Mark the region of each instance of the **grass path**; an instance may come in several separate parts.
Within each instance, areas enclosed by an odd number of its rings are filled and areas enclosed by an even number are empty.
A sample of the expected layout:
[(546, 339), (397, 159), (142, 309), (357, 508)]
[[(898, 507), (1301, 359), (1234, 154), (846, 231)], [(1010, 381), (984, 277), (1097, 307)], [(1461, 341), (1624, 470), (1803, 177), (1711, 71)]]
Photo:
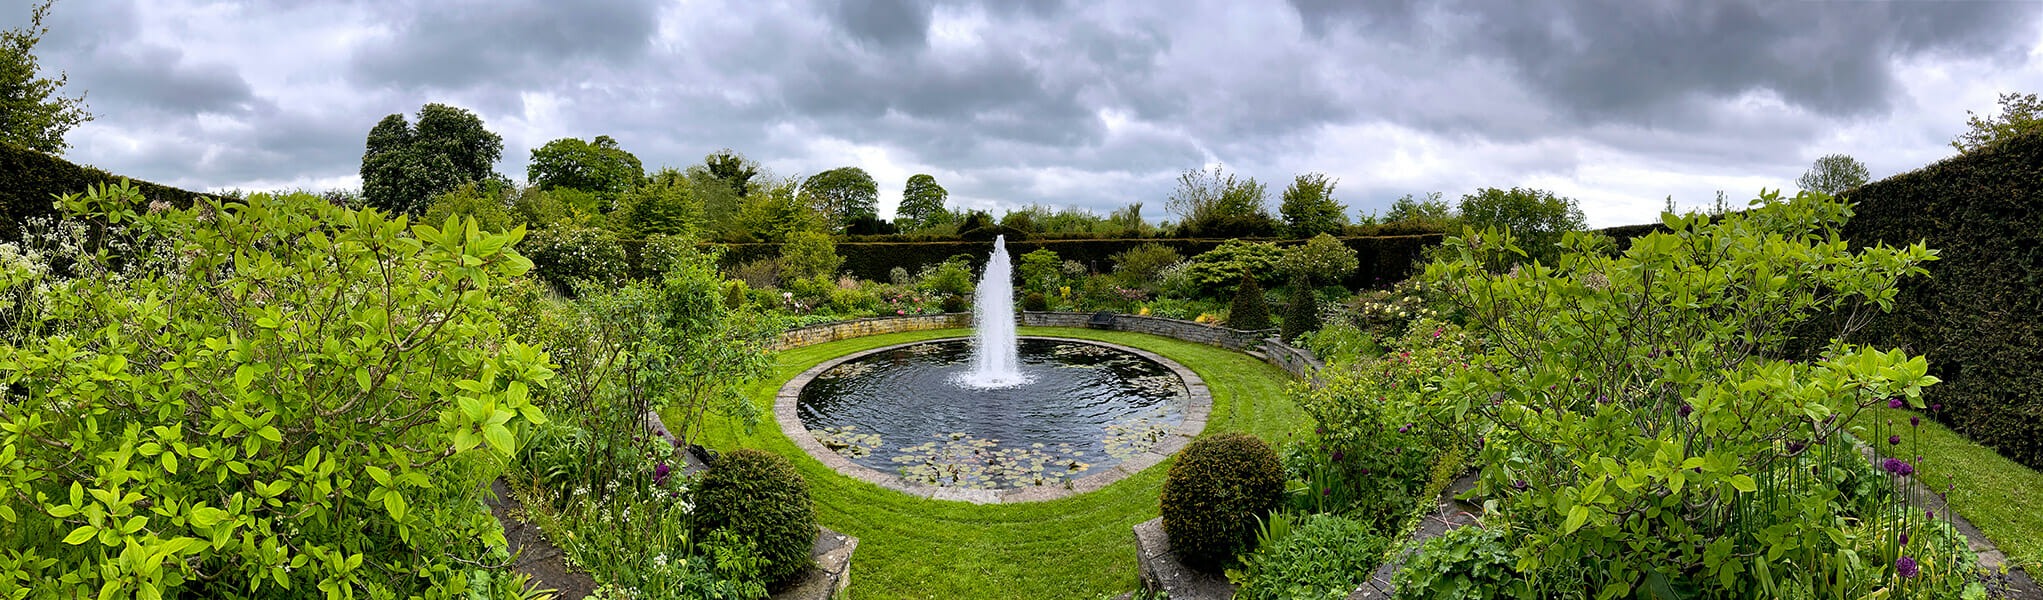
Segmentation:
[[(1957, 484), (1948, 499), (1951, 508), (1975, 525), (2008, 557), (2010, 564), (2021, 566), (2033, 576), (2043, 575), (2043, 473), (2015, 462), (1950, 430), (1941, 424), (1925, 418), (1922, 422), (1918, 447), (1909, 442), (1896, 447), (1883, 442), (1870, 443), (1883, 455), (1912, 459), (1916, 453), (1925, 458), (1919, 477), (1940, 490), (1947, 481)], [(1853, 421), (1870, 431), (1883, 420), (1891, 420), (1907, 430), (1906, 420), (1917, 412), (1874, 407)]]
[[(917, 340), (967, 335), (969, 330), (951, 329), (883, 335), (833, 342), (780, 353), (777, 374), (748, 393), (765, 417), (750, 433), (719, 418), (705, 424), (706, 445), (721, 451), (741, 447), (761, 448), (791, 458), (810, 484), (819, 524), (861, 538), (853, 562), (851, 596), (863, 599), (910, 598), (1093, 598), (1135, 588), (1136, 552), (1130, 527), (1158, 515), (1157, 499), (1168, 461), (1092, 493), (1047, 502), (985, 506), (912, 497), (836, 474), (795, 447), (773, 424), (770, 410), (775, 393), (787, 380), (819, 362), (854, 351)], [(1147, 349), (1186, 365), (1206, 380), (1215, 400), (1207, 432), (1246, 431), (1278, 444), (1308, 425), (1311, 420), (1288, 399), (1289, 375), (1252, 357), (1225, 349), (1144, 334), (1064, 328), (1022, 328), (1021, 334), (1094, 339)]]

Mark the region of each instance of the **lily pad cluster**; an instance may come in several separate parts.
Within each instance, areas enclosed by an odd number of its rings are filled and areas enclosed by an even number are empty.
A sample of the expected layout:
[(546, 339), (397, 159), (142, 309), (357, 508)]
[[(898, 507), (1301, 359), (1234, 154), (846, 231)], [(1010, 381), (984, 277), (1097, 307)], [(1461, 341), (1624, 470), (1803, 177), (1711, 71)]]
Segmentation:
[(914, 482), (941, 487), (959, 487), (992, 489), (1052, 485), (1077, 477), (1094, 466), (1083, 460), (1085, 453), (1069, 444), (1048, 445), (1036, 443), (1024, 448), (1002, 448), (999, 440), (977, 438), (961, 432), (933, 435), (937, 440), (902, 449), (892, 460), (903, 465), (900, 470), (903, 477)]
[(830, 427), (810, 430), (811, 435), (825, 447), (846, 458), (853, 459), (867, 456), (884, 444), (879, 433), (865, 433), (858, 431), (857, 425), (846, 425), (841, 427)]
[(1118, 460), (1124, 460), (1153, 448), (1171, 432), (1173, 426), (1165, 420), (1165, 415), (1159, 411), (1150, 415), (1133, 417), (1104, 426), (1106, 435), (1103, 441), (1107, 454)]

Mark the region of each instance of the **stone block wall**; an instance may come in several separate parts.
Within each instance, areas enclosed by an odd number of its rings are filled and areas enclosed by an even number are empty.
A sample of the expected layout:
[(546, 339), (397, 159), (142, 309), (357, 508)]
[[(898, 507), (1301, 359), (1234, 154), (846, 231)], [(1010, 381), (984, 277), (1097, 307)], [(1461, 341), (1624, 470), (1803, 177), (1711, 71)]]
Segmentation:
[[(1118, 314), (1114, 318), (1112, 330), (1149, 334), (1262, 354), (1265, 360), (1301, 378), (1324, 366), (1310, 351), (1285, 345), (1272, 337), (1276, 330), (1240, 330), (1171, 318)], [(878, 317), (828, 323), (793, 329), (782, 333), (773, 350), (784, 350), (843, 339), (900, 332), (972, 326), (972, 315), (966, 312), (952, 314)], [(1018, 313), (1018, 324), (1032, 327), (1090, 327), (1091, 312), (1031, 312)]]
[[(1277, 330), (1240, 330), (1176, 319), (1148, 316), (1116, 314), (1111, 329), (1115, 330), (1149, 334), (1223, 347), (1240, 351), (1256, 351), (1261, 347), (1263, 339), (1273, 334)], [(1022, 312), (1020, 324), (1026, 326), (1065, 327), (1088, 327), (1091, 313), (1069, 312)]]
[(962, 327), (969, 327), (972, 321), (970, 313), (949, 313), (934, 315), (877, 317), (827, 323), (788, 330), (782, 333), (773, 350), (784, 350), (845, 339), (899, 332)]
[(1275, 337), (1263, 341), (1262, 348), (1266, 361), (1290, 373), (1296, 378), (1311, 381), (1315, 385), (1321, 383), (1316, 372), (1325, 366), (1310, 350), (1287, 345)]

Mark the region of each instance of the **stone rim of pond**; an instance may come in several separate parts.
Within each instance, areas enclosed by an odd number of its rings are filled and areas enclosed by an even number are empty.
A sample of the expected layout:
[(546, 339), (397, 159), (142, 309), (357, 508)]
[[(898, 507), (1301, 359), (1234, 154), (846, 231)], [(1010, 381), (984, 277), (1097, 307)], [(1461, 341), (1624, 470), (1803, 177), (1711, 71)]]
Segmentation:
[(841, 364), (876, 354), (918, 345), (971, 339), (960, 336), (913, 341), (859, 351), (821, 361), (783, 384), (776, 397), (773, 412), (782, 434), (814, 459), (842, 475), (913, 496), (936, 499), (991, 504), (1047, 501), (1095, 491), (1158, 464), (1185, 446), (1204, 429), (1212, 410), (1212, 396), (1204, 380), (1190, 369), (1170, 359), (1144, 349), (1095, 340), (1054, 336), (1026, 336), (1022, 338), (1094, 345), (1132, 354), (1166, 367), (1182, 381), (1188, 397), (1182, 421), (1149, 449), (1129, 456), (1110, 468), (1069, 480), (1065, 484), (996, 489), (938, 486), (921, 483), (854, 463), (823, 445), (808, 429), (799, 416), (800, 392), (816, 377)]

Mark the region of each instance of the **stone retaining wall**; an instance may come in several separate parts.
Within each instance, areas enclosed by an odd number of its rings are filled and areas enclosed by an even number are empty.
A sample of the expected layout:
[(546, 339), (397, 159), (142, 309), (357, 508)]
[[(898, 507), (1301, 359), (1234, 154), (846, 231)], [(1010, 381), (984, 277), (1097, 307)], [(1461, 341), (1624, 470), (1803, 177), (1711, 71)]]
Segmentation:
[(900, 332), (963, 327), (970, 327), (972, 315), (968, 313), (948, 313), (932, 315), (877, 317), (827, 323), (788, 330), (782, 333), (772, 350), (784, 350), (845, 339)]
[(1275, 338), (1271, 338), (1264, 341), (1262, 349), (1266, 361), (1290, 373), (1296, 378), (1310, 381), (1316, 386), (1321, 383), (1317, 373), (1325, 364), (1309, 350), (1288, 345)]
[[(1155, 335), (1223, 347), (1240, 351), (1256, 351), (1265, 339), (1277, 330), (1240, 330), (1189, 321), (1159, 317), (1122, 314), (1115, 314), (1110, 329)], [(1088, 327), (1093, 314), (1077, 312), (1021, 312), (1020, 324), (1026, 326), (1053, 327)]]

